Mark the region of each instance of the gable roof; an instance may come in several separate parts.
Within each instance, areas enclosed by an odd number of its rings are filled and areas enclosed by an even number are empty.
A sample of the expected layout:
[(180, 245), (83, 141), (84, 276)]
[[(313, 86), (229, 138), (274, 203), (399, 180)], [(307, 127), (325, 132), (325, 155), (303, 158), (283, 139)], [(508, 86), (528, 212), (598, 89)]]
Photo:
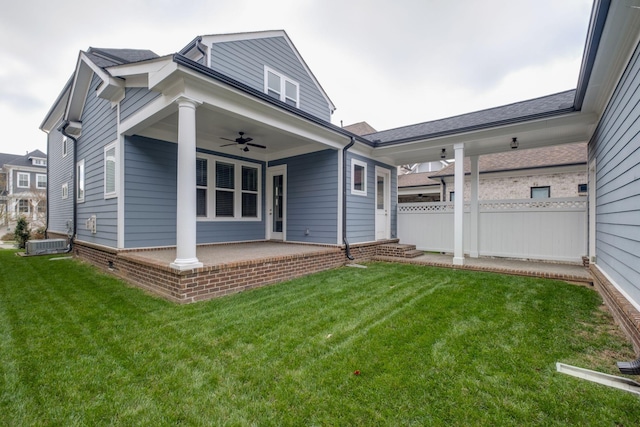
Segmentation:
[[(561, 145), (530, 149), (516, 150), (480, 156), (478, 162), (479, 173), (483, 173), (509, 171), (544, 168), (561, 166), (578, 165), (586, 165), (587, 161), (587, 143), (582, 143)], [(454, 176), (455, 164), (453, 163), (448, 166), (434, 173), (433, 178), (437, 177)], [(467, 156), (465, 159), (465, 174), (470, 173), (470, 160)]]
[(456, 116), (383, 131), (365, 136), (379, 146), (399, 143), (419, 139), (448, 135), (513, 123), (522, 122), (534, 119), (575, 111), (573, 105), (576, 91), (574, 89), (542, 97), (469, 113)]
[(131, 49), (93, 48), (95, 47), (90, 47), (86, 53), (87, 57), (91, 59), (96, 65), (104, 69), (111, 66), (127, 64), (158, 58), (159, 56), (151, 50)]
[(7, 165), (11, 166), (24, 167), (35, 167), (46, 168), (46, 166), (38, 165), (33, 165), (31, 161), (32, 158), (39, 158), (46, 159), (47, 155), (39, 150), (34, 150), (34, 151), (27, 153), (24, 155), (17, 155), (4, 153), (0, 153), (0, 167)]

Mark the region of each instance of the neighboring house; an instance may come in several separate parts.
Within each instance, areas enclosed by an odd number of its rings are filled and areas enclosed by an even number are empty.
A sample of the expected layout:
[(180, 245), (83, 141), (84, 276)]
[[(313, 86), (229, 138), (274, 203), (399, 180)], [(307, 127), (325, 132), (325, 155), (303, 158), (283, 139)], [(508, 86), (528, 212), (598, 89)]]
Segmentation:
[[(505, 152), (479, 156), (478, 164), (479, 170), (479, 200), (527, 199), (532, 198), (559, 198), (587, 196), (587, 143), (579, 143), (530, 149), (518, 149)], [(398, 181), (399, 202), (441, 201), (453, 201), (455, 165), (452, 164), (436, 172), (410, 174), (399, 176)], [(465, 201), (470, 199), (470, 159), (466, 158), (464, 168), (466, 178), (464, 186)], [(427, 195), (438, 200), (424, 200)]]
[(46, 221), (47, 161), (47, 155), (38, 150), (19, 155), (0, 153), (0, 183), (1, 187), (0, 198), (0, 224), (5, 227), (7, 231), (12, 231), (18, 217), (23, 216), (30, 222), (31, 228), (45, 227)]
[[(73, 75), (40, 126), (48, 134), (50, 233), (66, 235), (67, 223), (75, 224), (76, 247), (98, 253), (111, 261), (121, 250), (176, 246), (176, 259), (162, 267), (160, 278), (199, 274), (201, 264), (196, 255), (196, 244), (273, 239), (289, 242), (319, 243), (345, 249), (347, 242), (373, 244), (396, 236), (397, 166), (455, 159), (453, 192), (464, 194), (465, 158), (470, 162), (469, 182), (475, 199), (479, 193), (479, 157), (510, 150), (515, 137), (521, 150), (588, 141), (589, 258), (591, 271), (616, 316), (640, 339), (640, 181), (640, 1), (594, 1), (577, 89), (481, 111), (359, 136), (329, 122), (334, 106), (283, 31), (197, 37), (178, 53), (160, 57), (149, 51), (118, 49), (91, 49), (80, 53)], [(465, 236), (471, 236), (471, 253), (478, 253), (477, 200), (471, 200), (470, 224), (465, 224), (464, 201), (459, 197), (454, 200), (454, 265), (464, 265)]]

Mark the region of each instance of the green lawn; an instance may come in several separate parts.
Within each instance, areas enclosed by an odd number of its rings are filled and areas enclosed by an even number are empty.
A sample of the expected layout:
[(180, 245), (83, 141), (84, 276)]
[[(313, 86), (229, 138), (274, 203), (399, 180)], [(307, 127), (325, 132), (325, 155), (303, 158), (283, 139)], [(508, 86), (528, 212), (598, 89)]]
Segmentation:
[(342, 426), (347, 425), (545, 425), (635, 426), (640, 422), (640, 397), (555, 372), (555, 363), (559, 361), (615, 374), (615, 360), (634, 358), (631, 348), (614, 326), (595, 290), (556, 281), (404, 265), (374, 263), (366, 269), (344, 268), (204, 303), (180, 306), (160, 300), (73, 260), (52, 260), (48, 257), (19, 258), (10, 250), (0, 250), (0, 425), (91, 425), (234, 425)]

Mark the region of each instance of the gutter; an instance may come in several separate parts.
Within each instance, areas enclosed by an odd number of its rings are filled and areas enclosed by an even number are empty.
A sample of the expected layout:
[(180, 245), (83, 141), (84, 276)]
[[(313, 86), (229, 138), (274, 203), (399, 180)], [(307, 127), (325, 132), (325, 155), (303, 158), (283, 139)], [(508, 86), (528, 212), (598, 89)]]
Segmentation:
[(346, 155), (347, 150), (353, 146), (356, 141), (353, 136), (348, 144), (344, 147), (342, 151), (343, 155), (342, 157), (343, 167), (343, 179), (342, 186), (343, 184), (342, 207), (342, 227), (343, 241), (345, 245), (346, 257), (353, 262), (354, 258), (350, 252), (350, 246), (347, 237), (347, 168), (348, 170)]
[[(72, 227), (69, 227), (68, 231), (69, 235), (69, 242), (68, 247), (65, 253), (71, 252), (73, 245), (73, 241), (77, 231), (77, 196), (76, 198), (77, 190), (76, 186), (77, 150), (77, 139), (67, 133), (66, 132), (66, 128), (71, 124), (68, 120), (58, 129), (62, 134), (62, 135), (72, 140), (73, 142), (73, 169), (72, 175), (73, 189), (74, 189), (72, 197), (73, 203), (73, 212)], [(49, 182), (46, 183), (49, 185)], [(48, 216), (48, 210), (47, 213)]]

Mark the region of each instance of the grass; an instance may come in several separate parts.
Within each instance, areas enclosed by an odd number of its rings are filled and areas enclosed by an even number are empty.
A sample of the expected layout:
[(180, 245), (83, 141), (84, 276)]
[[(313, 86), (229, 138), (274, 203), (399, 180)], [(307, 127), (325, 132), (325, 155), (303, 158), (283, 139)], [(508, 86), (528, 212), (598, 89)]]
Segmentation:
[(405, 265), (370, 263), (367, 269), (344, 268), (208, 302), (179, 306), (157, 299), (74, 260), (53, 260), (49, 257), (20, 258), (9, 249), (0, 252), (0, 425), (167, 425), (297, 425), (542, 425), (546, 426), (589, 425), (634, 426), (640, 422), (640, 400), (638, 396), (554, 372), (558, 361), (615, 374), (615, 360), (634, 358), (632, 349), (614, 326), (595, 290), (556, 281)]

